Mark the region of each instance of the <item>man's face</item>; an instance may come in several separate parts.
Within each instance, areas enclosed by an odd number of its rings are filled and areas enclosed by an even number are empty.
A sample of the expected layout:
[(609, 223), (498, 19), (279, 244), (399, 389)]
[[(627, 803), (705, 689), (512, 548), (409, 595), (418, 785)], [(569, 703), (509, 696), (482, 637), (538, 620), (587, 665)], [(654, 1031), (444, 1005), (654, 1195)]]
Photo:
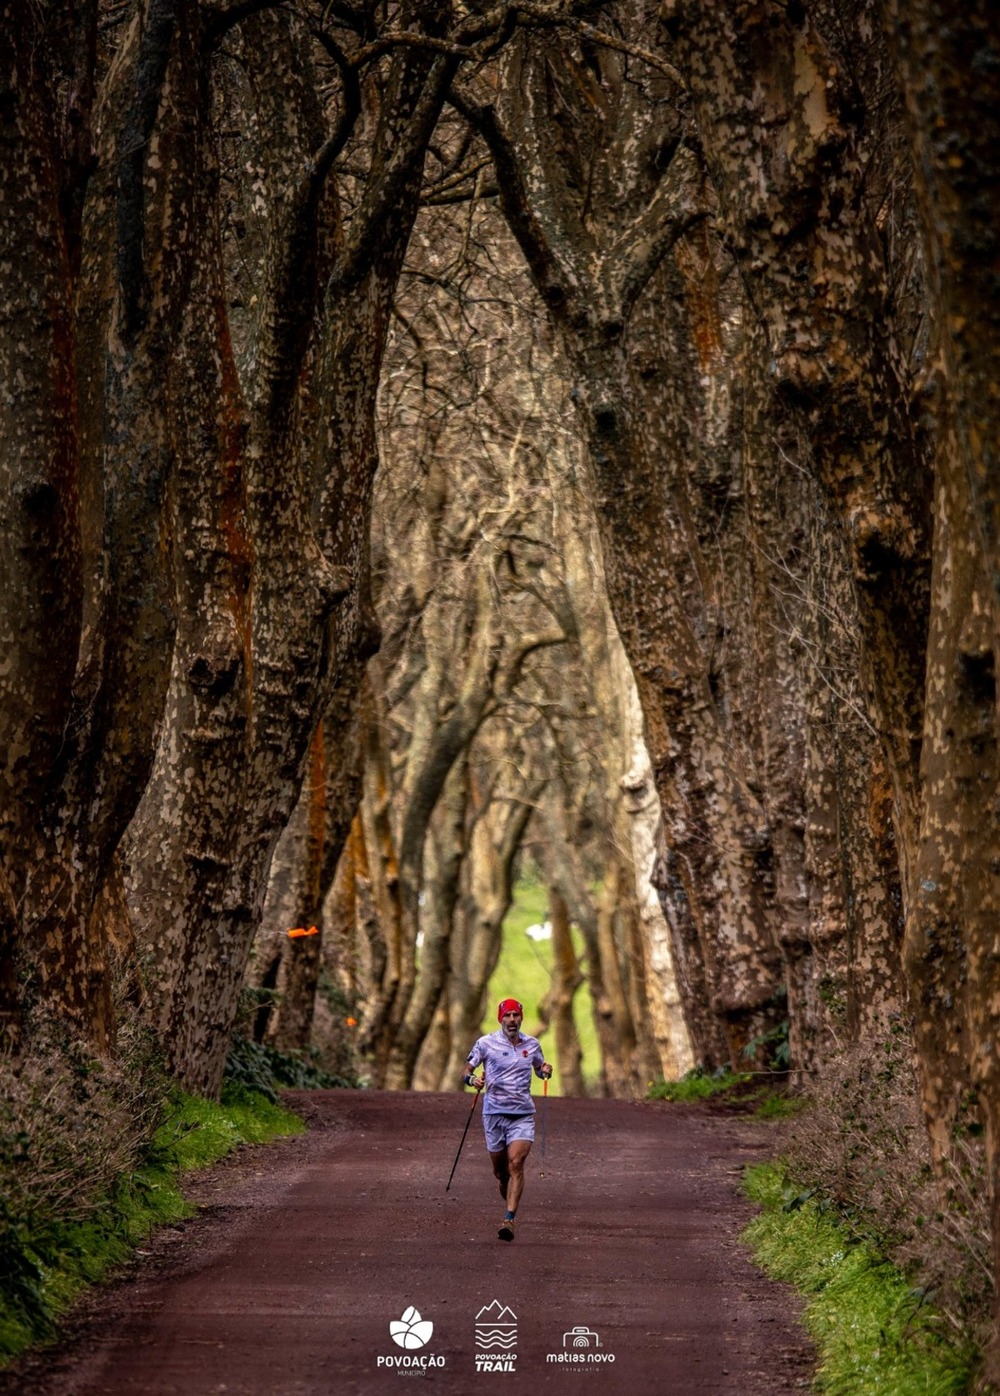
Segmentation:
[(503, 1031), (509, 1038), (514, 1039), (519, 1032), (522, 1020), (522, 1014), (516, 1010), (511, 1010), (504, 1014), (501, 1020), (501, 1026)]

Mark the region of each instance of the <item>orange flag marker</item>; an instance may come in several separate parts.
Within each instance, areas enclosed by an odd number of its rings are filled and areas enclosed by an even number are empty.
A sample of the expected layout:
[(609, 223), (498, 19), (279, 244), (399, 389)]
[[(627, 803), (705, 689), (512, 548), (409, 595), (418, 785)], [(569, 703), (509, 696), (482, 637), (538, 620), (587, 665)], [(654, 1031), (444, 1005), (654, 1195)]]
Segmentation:
[(289, 938), (296, 938), (313, 935), (318, 933), (318, 927), (312, 926), (308, 928), (293, 928), (286, 931)]

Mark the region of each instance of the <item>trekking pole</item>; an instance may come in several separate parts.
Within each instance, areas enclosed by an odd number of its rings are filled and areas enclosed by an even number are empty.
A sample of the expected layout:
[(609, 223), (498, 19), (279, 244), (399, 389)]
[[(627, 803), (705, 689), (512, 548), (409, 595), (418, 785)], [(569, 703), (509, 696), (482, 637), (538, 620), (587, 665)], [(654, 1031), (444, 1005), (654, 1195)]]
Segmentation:
[(458, 1150), (446, 1186), (446, 1192), (450, 1189), (450, 1185), (453, 1178), (472, 1118), (480, 1094), (480, 1090), (475, 1090), (471, 1109), (469, 1113)]
[(541, 1158), (544, 1159), (546, 1152), (547, 1130), (548, 1098), (548, 1077), (543, 1082), (543, 1099), (541, 1129), (540, 1152)]

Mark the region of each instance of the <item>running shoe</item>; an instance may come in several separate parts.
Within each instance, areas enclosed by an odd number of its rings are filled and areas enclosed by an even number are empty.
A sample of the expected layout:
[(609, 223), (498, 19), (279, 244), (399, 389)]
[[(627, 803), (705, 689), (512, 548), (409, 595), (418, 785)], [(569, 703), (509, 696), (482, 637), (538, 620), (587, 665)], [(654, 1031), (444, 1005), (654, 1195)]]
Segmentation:
[(506, 1242), (512, 1242), (514, 1238), (514, 1220), (505, 1218), (502, 1222), (497, 1234), (499, 1239)]

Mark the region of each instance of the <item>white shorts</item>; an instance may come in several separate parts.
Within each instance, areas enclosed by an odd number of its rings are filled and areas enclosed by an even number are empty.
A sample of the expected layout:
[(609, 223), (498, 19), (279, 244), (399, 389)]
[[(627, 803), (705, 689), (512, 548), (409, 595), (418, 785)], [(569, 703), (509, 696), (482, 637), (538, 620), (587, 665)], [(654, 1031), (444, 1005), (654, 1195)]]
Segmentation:
[(502, 1152), (508, 1145), (516, 1140), (525, 1140), (530, 1142), (534, 1140), (534, 1114), (530, 1113), (516, 1115), (483, 1113), (483, 1119), (487, 1150), (492, 1153)]

